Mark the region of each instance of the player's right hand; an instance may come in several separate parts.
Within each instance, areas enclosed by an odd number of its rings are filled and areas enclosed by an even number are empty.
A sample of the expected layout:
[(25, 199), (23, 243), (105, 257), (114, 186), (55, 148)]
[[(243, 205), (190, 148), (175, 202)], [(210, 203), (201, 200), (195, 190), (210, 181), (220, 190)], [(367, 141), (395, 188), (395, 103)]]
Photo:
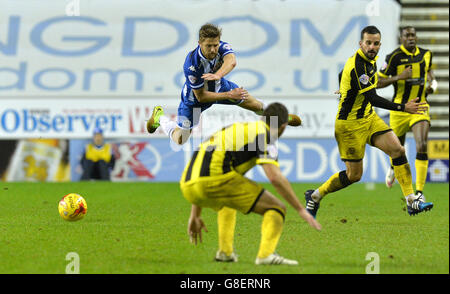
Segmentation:
[(320, 231), (322, 227), (320, 223), (305, 209), (303, 209), (298, 212), (301, 217), (312, 227), (317, 230)]
[(412, 66), (407, 66), (409, 67), (406, 67), (403, 71), (398, 77), (399, 80), (404, 80), (408, 79), (412, 77)]
[(205, 232), (209, 232), (208, 231), (203, 221), (200, 217), (191, 217), (189, 218), (188, 227), (188, 234), (190, 237), (190, 242), (195, 244), (196, 246), (197, 244), (197, 238), (199, 238), (199, 241), (202, 242), (202, 228)]
[(405, 105), (404, 113), (405, 112), (407, 112), (411, 114), (422, 114), (428, 110), (428, 107), (426, 102), (416, 102), (419, 101), (419, 97), (418, 97), (413, 100), (408, 101)]
[(248, 97), (248, 91), (241, 87), (239, 88), (235, 88), (230, 91), (229, 90), (230, 98), (230, 99), (239, 100), (246, 100)]

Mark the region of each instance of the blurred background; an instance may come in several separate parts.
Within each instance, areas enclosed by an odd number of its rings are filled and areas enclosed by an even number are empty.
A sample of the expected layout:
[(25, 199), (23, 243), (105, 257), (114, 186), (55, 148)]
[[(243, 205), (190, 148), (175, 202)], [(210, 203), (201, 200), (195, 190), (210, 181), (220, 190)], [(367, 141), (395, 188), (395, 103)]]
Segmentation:
[[(258, 119), (253, 113), (234, 106), (215, 105), (202, 114), (200, 125), (195, 128), (190, 141), (180, 150), (172, 149), (166, 136), (159, 130), (150, 136), (145, 130), (145, 124), (154, 106), (160, 105), (175, 119), (184, 80), (182, 69), (186, 55), (197, 46), (199, 28), (208, 21), (222, 27), (222, 40), (230, 43), (237, 55), (237, 66), (226, 78), (245, 88), (254, 96), (268, 103), (276, 101), (284, 103), (291, 113), (298, 113), (304, 122), (302, 127), (288, 129), (279, 143), (279, 158), (283, 173), (293, 182), (321, 182), (345, 166), (340, 160), (334, 136), (334, 122), (339, 97), (333, 93), (338, 89), (338, 75), (347, 59), (359, 48), (360, 31), (367, 25), (376, 25), (382, 33), (382, 44), (377, 64), (380, 69), (387, 54), (399, 46), (399, 27), (407, 25), (415, 26), (419, 41), (418, 45), (433, 52), (433, 69), (439, 85), (438, 92), (428, 96), (432, 121), (429, 143), (429, 181), (448, 182), (449, 80), (449, 2), (445, 0), (178, 0), (171, 1), (155, 0), (142, 1), (134, 0), (0, 0), (0, 175), (2, 181), (79, 181), (81, 176), (80, 161), (86, 144), (91, 142), (94, 128), (102, 128), (106, 142), (110, 143), (116, 160), (111, 176), (112, 181), (178, 181), (183, 169), (195, 146), (211, 133), (232, 122)], [(390, 159), (380, 151), (367, 147), (364, 165), (366, 169), (362, 182), (382, 182)], [(416, 158), (414, 140), (409, 133), (406, 143), (408, 159)], [(259, 168), (255, 168), (246, 175), (257, 181), (266, 180)], [(392, 98), (393, 86), (377, 91), (388, 99)], [(377, 110), (380, 116), (388, 121), (388, 111)]]

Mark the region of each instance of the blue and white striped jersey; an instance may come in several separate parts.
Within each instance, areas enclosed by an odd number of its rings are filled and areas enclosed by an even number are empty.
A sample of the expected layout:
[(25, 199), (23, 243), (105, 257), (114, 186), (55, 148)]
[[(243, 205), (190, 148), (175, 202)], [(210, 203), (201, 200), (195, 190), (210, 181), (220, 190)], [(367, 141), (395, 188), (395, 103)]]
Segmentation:
[[(200, 77), (206, 73), (212, 73), (218, 69), (223, 61), (223, 57), (226, 55), (234, 52), (228, 43), (221, 41), (220, 42), (219, 48), (217, 56), (213, 60), (209, 60), (204, 57), (199, 46), (188, 54), (185, 60), (183, 69), (186, 80), (182, 89), (181, 98), (184, 104), (189, 105), (198, 105), (200, 104), (194, 95), (192, 89), (198, 89), (204, 86), (204, 80)], [(212, 92), (219, 92), (224, 78), (217, 81), (208, 81), (208, 90)]]

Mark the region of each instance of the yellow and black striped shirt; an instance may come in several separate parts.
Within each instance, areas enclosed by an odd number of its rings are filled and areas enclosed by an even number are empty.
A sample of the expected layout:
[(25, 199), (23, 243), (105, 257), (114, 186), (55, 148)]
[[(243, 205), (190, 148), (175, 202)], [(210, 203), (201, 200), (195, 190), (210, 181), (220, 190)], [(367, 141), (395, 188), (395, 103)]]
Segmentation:
[(201, 177), (211, 177), (223, 175), (233, 170), (243, 175), (249, 170), (257, 164), (274, 164), (278, 166), (277, 157), (277, 149), (270, 141), (269, 126), (264, 122), (260, 120), (259, 121), (242, 123), (235, 123), (217, 132), (199, 146), (198, 150), (194, 151), (192, 158), (185, 168), (181, 179), (181, 183), (195, 180)]
[(400, 80), (394, 83), (394, 91), (393, 102), (405, 104), (410, 100), (420, 97), (420, 102), (425, 102), (427, 79), (427, 74), (432, 65), (432, 54), (429, 50), (417, 47), (414, 53), (409, 52), (402, 44), (401, 46), (388, 55), (387, 56), (384, 64), (378, 73), (379, 76), (385, 78), (398, 75), (402, 73), (407, 66), (412, 66), (412, 77), (407, 80)]
[(364, 118), (373, 113), (372, 106), (367, 98), (362, 94), (376, 87), (378, 81), (376, 63), (378, 56), (371, 60), (365, 56), (361, 49), (357, 49), (359, 50), (351, 57), (347, 61), (343, 69), (339, 75), (339, 90), (341, 95), (336, 118), (342, 120), (352, 120)]
[(112, 154), (112, 150), (111, 145), (107, 143), (101, 146), (95, 146), (94, 144), (90, 143), (86, 145), (85, 150), (85, 158), (94, 162), (98, 162), (98, 161), (102, 160), (108, 163), (111, 161)]

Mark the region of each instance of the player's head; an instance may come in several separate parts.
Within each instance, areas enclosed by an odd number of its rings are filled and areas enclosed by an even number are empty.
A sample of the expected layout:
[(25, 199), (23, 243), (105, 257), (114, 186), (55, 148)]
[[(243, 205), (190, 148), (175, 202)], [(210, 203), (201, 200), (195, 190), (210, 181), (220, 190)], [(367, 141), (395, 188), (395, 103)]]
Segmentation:
[(199, 31), (199, 39), (198, 43), (201, 49), (201, 51), (204, 57), (211, 60), (217, 56), (220, 43), (221, 33), (221, 29), (217, 26), (213, 24), (207, 23), (202, 26)]
[(93, 141), (95, 145), (99, 146), (103, 145), (103, 130), (99, 128), (95, 128), (93, 134)]
[(366, 26), (361, 32), (361, 39), (359, 43), (361, 49), (365, 55), (368, 59), (374, 59), (377, 55), (381, 45), (381, 34), (379, 30), (374, 26)]
[(268, 105), (264, 110), (262, 115), (262, 119), (269, 124), (270, 129), (271, 137), (275, 139), (280, 137), (284, 131), (284, 130), (288, 123), (288, 116), (289, 116), (287, 108), (281, 103), (276, 102)]
[(409, 51), (412, 52), (415, 48), (417, 44), (417, 40), (416, 31), (414, 27), (410, 26), (407, 26), (400, 29), (400, 41), (403, 46)]

